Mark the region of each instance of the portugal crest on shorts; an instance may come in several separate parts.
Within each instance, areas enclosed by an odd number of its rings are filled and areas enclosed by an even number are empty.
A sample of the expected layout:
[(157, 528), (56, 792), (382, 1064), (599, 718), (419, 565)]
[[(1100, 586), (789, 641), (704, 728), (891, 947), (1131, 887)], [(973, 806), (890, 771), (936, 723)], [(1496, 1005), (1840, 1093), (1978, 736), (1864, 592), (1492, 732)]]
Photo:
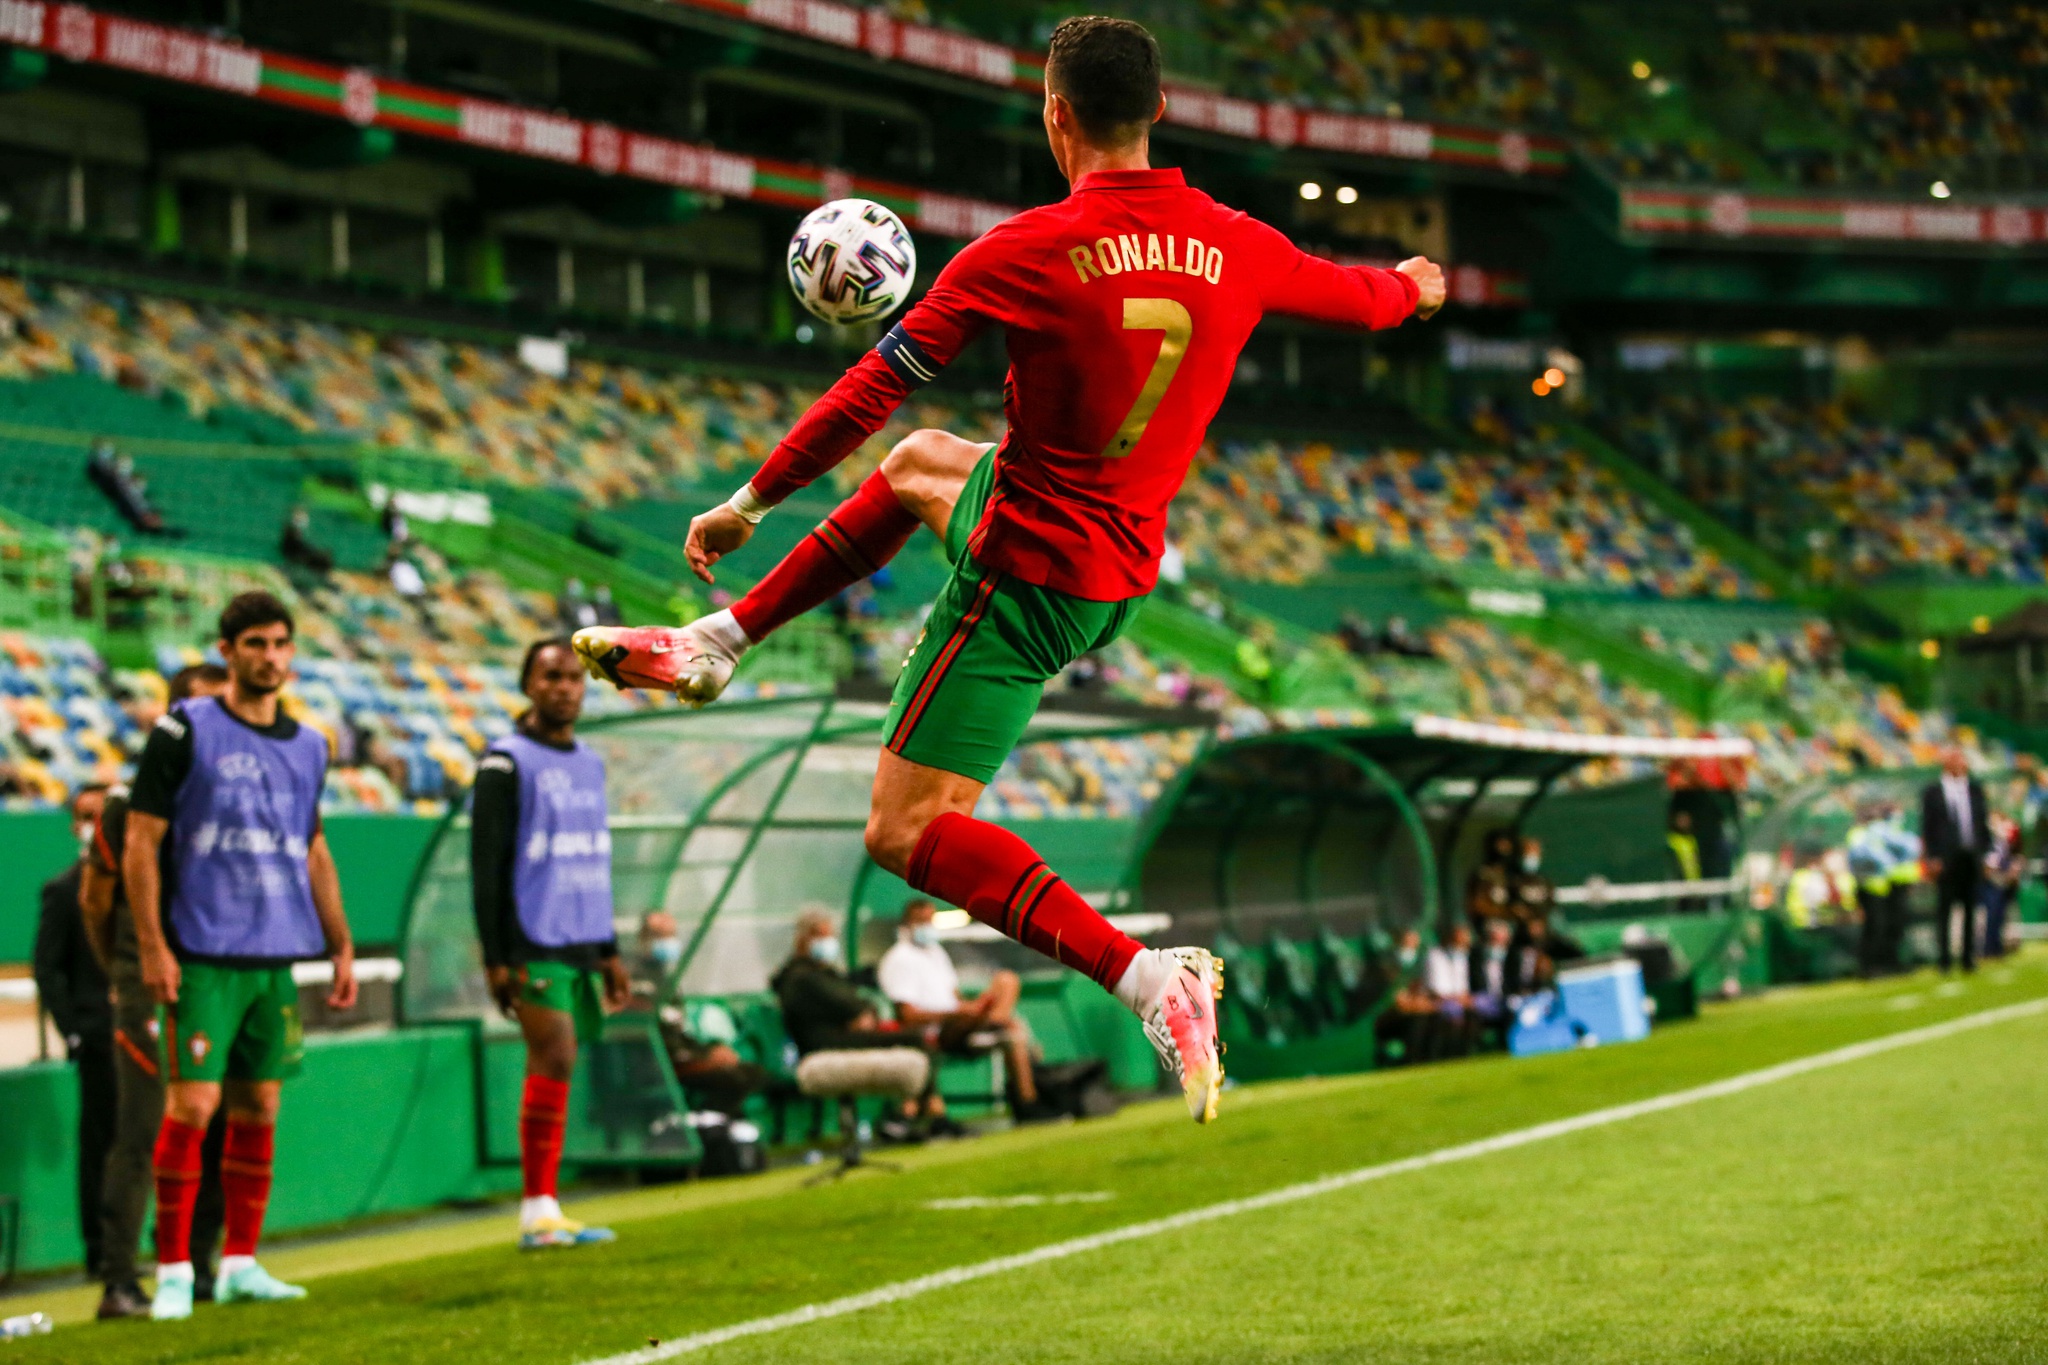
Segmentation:
[(204, 1031), (197, 1031), (190, 1036), (187, 1046), (194, 1065), (203, 1065), (206, 1057), (211, 1050), (211, 1043)]

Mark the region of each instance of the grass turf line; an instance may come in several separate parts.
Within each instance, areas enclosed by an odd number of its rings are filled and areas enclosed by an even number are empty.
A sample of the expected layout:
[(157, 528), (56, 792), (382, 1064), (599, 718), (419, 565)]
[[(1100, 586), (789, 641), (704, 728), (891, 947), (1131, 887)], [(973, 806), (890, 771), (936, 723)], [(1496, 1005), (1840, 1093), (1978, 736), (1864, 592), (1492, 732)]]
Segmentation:
[[(1174, 1101), (1070, 1129), (1035, 1130), (911, 1154), (906, 1174), (799, 1192), (783, 1177), (666, 1190), (595, 1202), (621, 1226), (620, 1243), (570, 1255), (521, 1257), (508, 1249), (510, 1222), (460, 1232), (502, 1240), (487, 1248), (313, 1279), (314, 1298), (302, 1304), (206, 1311), (186, 1325), (128, 1324), (62, 1331), (12, 1353), (24, 1360), (325, 1362), (373, 1359), (469, 1360), (488, 1355), (571, 1361), (730, 1324), (882, 1284), (1118, 1226), (1147, 1211), (1165, 1215), (1367, 1164), (1401, 1158), (1607, 1105), (1638, 1100), (1925, 1023), (2048, 994), (2048, 960), (2038, 953), (1941, 998), (1926, 990), (1930, 976), (1879, 986), (1844, 985), (1789, 992), (1710, 1011), (1706, 1020), (1663, 1030), (1643, 1044), (1520, 1061), (1501, 1059), (1364, 1076), (1250, 1087), (1231, 1092), (1224, 1124), (1198, 1130)], [(1116, 1201), (981, 1212), (922, 1213), (924, 1199), (1114, 1189)], [(265, 1253), (277, 1266), (308, 1274), (302, 1255), (348, 1265), (353, 1248)], [(1042, 1314), (1066, 1321), (1066, 1299), (1032, 1296)], [(420, 1253), (446, 1251), (451, 1232), (422, 1235)], [(1380, 1195), (1441, 1182), (1433, 1178), (1376, 1187)], [(936, 1348), (930, 1359), (973, 1356), (971, 1332), (956, 1353)], [(875, 1324), (899, 1322), (910, 1309), (899, 1306), (872, 1315)], [(403, 1238), (383, 1235), (384, 1255), (403, 1255)], [(1509, 1254), (1495, 1245), (1472, 1254), (1483, 1261)], [(987, 1287), (943, 1298), (982, 1301)], [(1133, 1246), (1115, 1253), (1118, 1262), (1148, 1254)], [(1909, 994), (1920, 1001), (1905, 1011), (1892, 1006)], [(1577, 1151), (1590, 1135), (1551, 1150)], [(1768, 1172), (1774, 1153), (1754, 1159)], [(828, 1334), (852, 1333), (853, 1319)]]
[(2048, 1012), (2048, 1002), (2036, 999), (1856, 1044), (1685, 1090), (1553, 1121), (1414, 1156), (1078, 1238), (889, 1285), (858, 1294), (604, 1358), (586, 1365), (649, 1365), (749, 1337), (761, 1336), (900, 1302), (938, 1290), (1011, 1273), (1130, 1242), (1162, 1236), (1213, 1221), (1325, 1197), (1371, 1182), (1490, 1156), (1526, 1146), (1727, 1097), (1893, 1051)]

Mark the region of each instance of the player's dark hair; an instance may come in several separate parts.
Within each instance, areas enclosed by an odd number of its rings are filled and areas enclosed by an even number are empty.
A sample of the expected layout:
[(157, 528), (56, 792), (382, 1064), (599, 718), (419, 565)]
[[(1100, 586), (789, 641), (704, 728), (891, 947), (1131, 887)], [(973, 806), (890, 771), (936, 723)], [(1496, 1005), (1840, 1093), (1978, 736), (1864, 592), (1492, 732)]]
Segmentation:
[(534, 642), (528, 647), (523, 658), (519, 676), (519, 685), (522, 691), (526, 688), (534, 665), (542, 652), (552, 647), (558, 647), (574, 653), (574, 647), (569, 639), (558, 636), (540, 639)]
[(218, 625), (218, 639), (231, 645), (246, 631), (280, 622), (286, 626), (288, 633), (295, 634), (295, 623), (291, 613), (282, 601), (271, 593), (259, 590), (241, 593), (234, 597), (221, 612)]
[(1049, 89), (1070, 102), (1085, 134), (1095, 143), (1120, 147), (1136, 140), (1153, 121), (1161, 96), (1161, 62), (1157, 43), (1142, 25), (1126, 19), (1092, 15), (1071, 17), (1060, 22), (1052, 31), (1045, 79)]
[(190, 699), (203, 683), (223, 688), (229, 680), (228, 671), (221, 665), (208, 662), (188, 666), (173, 674), (168, 683), (168, 700), (173, 703)]

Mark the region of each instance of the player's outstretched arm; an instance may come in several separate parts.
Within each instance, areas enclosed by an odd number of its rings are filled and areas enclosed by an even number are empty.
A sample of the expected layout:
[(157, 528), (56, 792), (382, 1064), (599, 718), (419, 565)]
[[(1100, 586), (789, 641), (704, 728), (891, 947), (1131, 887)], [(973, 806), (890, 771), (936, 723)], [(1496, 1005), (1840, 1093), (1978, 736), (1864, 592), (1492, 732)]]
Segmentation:
[(1337, 326), (1375, 330), (1395, 327), (1412, 315), (1426, 319), (1440, 308), (1446, 295), (1441, 267), (1423, 257), (1413, 257), (1390, 269), (1368, 266), (1346, 266), (1302, 251), (1277, 230), (1256, 222), (1252, 227), (1255, 250), (1248, 255), (1264, 273), (1258, 284), (1264, 311)]

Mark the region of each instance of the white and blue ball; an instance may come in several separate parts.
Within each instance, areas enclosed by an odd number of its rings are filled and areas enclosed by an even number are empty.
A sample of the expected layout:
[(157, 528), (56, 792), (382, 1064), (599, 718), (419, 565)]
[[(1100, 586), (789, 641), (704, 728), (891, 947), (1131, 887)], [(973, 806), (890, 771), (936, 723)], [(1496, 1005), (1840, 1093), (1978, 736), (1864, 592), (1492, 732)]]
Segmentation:
[(807, 311), (823, 322), (841, 326), (877, 320), (893, 312), (907, 299), (916, 273), (916, 250), (909, 230), (893, 211), (869, 199), (850, 198), (831, 201), (810, 212), (789, 242), (787, 261), (791, 287)]

